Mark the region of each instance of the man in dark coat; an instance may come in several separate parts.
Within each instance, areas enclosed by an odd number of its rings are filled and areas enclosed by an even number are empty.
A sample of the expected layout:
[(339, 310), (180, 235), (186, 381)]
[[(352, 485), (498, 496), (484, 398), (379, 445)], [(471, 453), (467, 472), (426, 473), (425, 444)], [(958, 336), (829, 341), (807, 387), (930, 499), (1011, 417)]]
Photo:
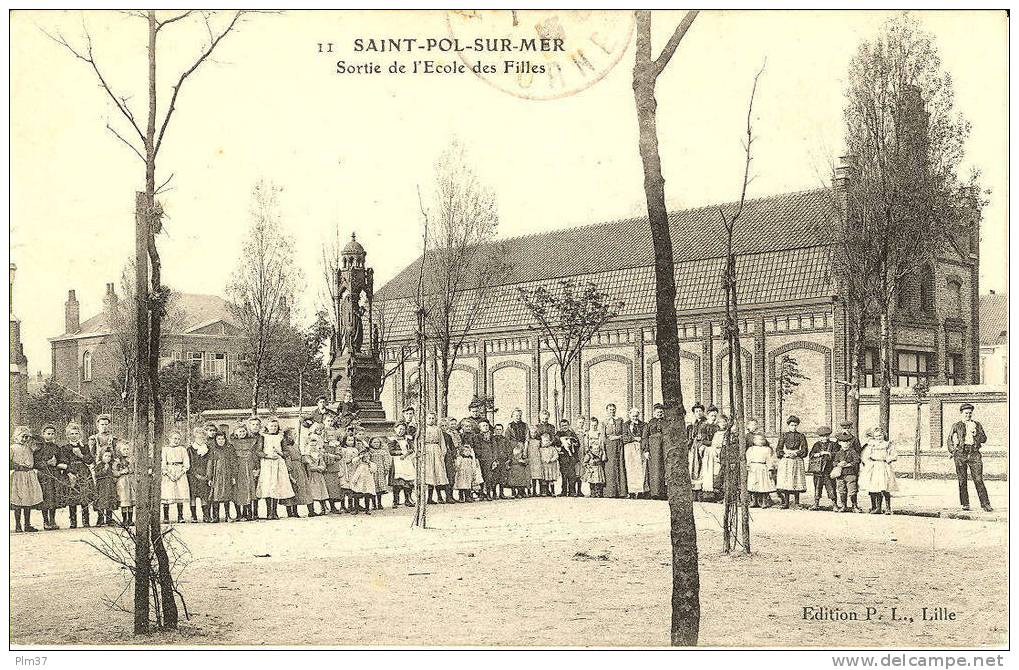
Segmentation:
[(556, 435), (556, 441), (559, 453), (558, 461), (562, 481), (560, 497), (583, 497), (581, 492), (578, 465), (581, 455), (581, 443), (579, 438), (572, 429), (568, 420), (562, 419)]
[(648, 497), (654, 499), (667, 499), (666, 464), (663, 433), (664, 427), (664, 406), (656, 403), (653, 408), (652, 418), (643, 425), (642, 441), (649, 456), (648, 467)]
[(981, 448), (987, 441), (987, 436), (981, 423), (973, 419), (974, 406), (968, 402), (959, 407), (963, 418), (953, 425), (949, 438), (948, 448), (955, 464), (958, 481), (960, 503), (963, 510), (969, 510), (968, 475), (972, 476), (981, 507), (985, 511), (993, 511), (983, 479)]

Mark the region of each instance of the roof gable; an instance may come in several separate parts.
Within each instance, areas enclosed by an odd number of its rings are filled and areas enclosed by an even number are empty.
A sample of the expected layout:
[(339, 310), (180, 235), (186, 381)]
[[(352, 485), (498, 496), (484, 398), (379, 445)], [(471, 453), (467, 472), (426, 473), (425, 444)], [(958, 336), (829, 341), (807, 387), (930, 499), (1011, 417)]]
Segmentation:
[(241, 333), (240, 329), (228, 322), (222, 319), (218, 319), (204, 324), (200, 324), (185, 331), (185, 334), (192, 335), (227, 336), (239, 336)]
[[(221, 321), (234, 330), (231, 334), (239, 333), (229, 304), (225, 299), (215, 295), (189, 293), (172, 291), (163, 324), (164, 330), (168, 333), (190, 333)], [(65, 333), (51, 340), (107, 335), (115, 330), (114, 325), (106, 312), (102, 311), (81, 323), (77, 333)]]

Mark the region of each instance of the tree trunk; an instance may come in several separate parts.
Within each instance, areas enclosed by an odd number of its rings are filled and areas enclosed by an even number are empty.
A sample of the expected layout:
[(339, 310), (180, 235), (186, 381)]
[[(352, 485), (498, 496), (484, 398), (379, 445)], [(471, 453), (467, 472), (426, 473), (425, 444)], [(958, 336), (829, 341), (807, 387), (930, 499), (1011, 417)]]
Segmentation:
[[(560, 385), (561, 393), (557, 393), (557, 397), (555, 407), (557, 414), (557, 423), (563, 419), (567, 418), (566, 413), (567, 381), (567, 375), (568, 369), (560, 366)], [(574, 414), (580, 414), (575, 408)]]
[(859, 422), (860, 418), (859, 409), (860, 390), (863, 386), (862, 360), (863, 356), (863, 346), (865, 334), (863, 310), (862, 306), (856, 305), (853, 308), (853, 317), (851, 321), (852, 334), (850, 356), (850, 378), (848, 416), (859, 436)]
[(415, 439), (415, 464), (417, 475), (415, 482), (416, 499), (415, 504), (415, 513), (412, 523), (412, 527), (426, 528), (427, 518), (427, 487), (424, 476), (425, 452), (425, 428), (427, 411), (425, 407), (425, 396), (427, 369), (426, 359), (425, 322), (425, 313), (423, 307), (418, 307), (418, 325), (417, 340), (419, 356), (418, 365), (418, 389), (417, 416), (418, 424)]
[[(135, 426), (136, 467), (134, 475), (137, 496), (135, 514), (135, 563), (136, 569), (134, 585), (134, 634), (140, 635), (149, 633), (149, 589), (151, 560), (150, 553), (149, 530), (153, 499), (153, 486), (151, 470), (154, 457), (153, 444), (149, 436), (149, 413), (147, 377), (140, 374), (134, 374), (134, 389), (136, 413)], [(139, 191), (136, 195), (135, 265), (136, 337), (136, 371), (147, 360), (148, 334), (147, 292), (148, 272), (147, 240), (148, 234), (147, 194)], [(154, 516), (158, 518), (158, 501), (154, 501), (157, 509)]]
[(444, 351), (443, 353), (439, 378), (438, 413), (439, 417), (448, 417), (449, 406), (448, 405), (449, 381), (451, 374), (451, 368), (448, 354)]
[(655, 254), (656, 306), (656, 343), (661, 366), (662, 392), (665, 413), (663, 439), (666, 451), (668, 492), (673, 566), (671, 641), (674, 646), (696, 645), (698, 639), (700, 614), (696, 527), (694, 523), (691, 486), (687, 463), (689, 446), (686, 442), (685, 415), (680, 378), (680, 351), (675, 303), (676, 294), (674, 260), (657, 137), (655, 86), (657, 75), (651, 56), (650, 12), (640, 10), (637, 15), (637, 51), (633, 75), (633, 85), (639, 130), (639, 147), (644, 173), (644, 187)]
[(262, 374), (261, 365), (255, 363), (255, 378), (252, 382), (252, 416), (258, 416), (258, 395), (262, 388)]
[[(161, 484), (162, 459), (155, 450), (163, 437), (163, 416), (159, 393), (159, 360), (162, 316), (165, 306), (165, 301), (152, 218), (155, 214), (155, 128), (157, 108), (156, 83), (156, 18), (154, 9), (148, 11), (149, 38), (149, 109), (146, 134), (146, 171), (147, 237), (146, 244), (150, 265), (147, 307), (149, 316), (147, 358), (144, 369), (149, 377), (149, 400), (153, 416), (152, 442), (153, 446), (152, 477), (150, 485), (154, 500), (159, 500), (155, 492)], [(164, 628), (176, 629), (178, 624), (178, 613), (175, 600), (173, 578), (169, 568), (169, 562), (162, 539), (159, 514), (150, 512), (150, 540), (159, 568), (157, 577), (160, 587)], [(153, 304), (153, 299), (161, 301)]]
[(891, 359), (891, 340), (889, 307), (887, 303), (881, 308), (879, 331), (879, 338), (881, 377), (879, 404), (879, 425), (884, 432), (887, 438), (890, 434), (889, 430), (890, 418)]

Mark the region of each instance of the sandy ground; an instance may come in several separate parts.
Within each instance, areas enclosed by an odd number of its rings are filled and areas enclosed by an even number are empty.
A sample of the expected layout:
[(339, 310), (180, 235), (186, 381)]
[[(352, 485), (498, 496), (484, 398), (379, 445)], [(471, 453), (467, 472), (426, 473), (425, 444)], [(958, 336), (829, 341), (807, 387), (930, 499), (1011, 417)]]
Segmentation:
[[(578, 499), (530, 500), (430, 507), (430, 529), (411, 530), (409, 508), (356, 517), (343, 516), (245, 524), (176, 526), (195, 557), (182, 583), (192, 614), (178, 634), (157, 636), (151, 642), (231, 645), (660, 646), (668, 644), (670, 571), (667, 506), (664, 502)], [(700, 554), (702, 618), (701, 644), (716, 646), (956, 646), (1001, 645), (1007, 641), (1007, 524), (993, 521), (839, 514), (803, 511), (753, 510), (753, 556), (727, 557), (720, 552), (719, 504), (698, 504), (696, 511)], [(130, 616), (101, 606), (102, 595), (116, 595), (122, 580), (112, 565), (78, 540), (88, 536), (80, 530), (11, 536), (11, 644), (132, 644)], [(856, 621), (805, 621), (803, 609), (813, 605), (857, 613)], [(956, 618), (950, 621), (921, 621), (921, 607), (946, 607)]]

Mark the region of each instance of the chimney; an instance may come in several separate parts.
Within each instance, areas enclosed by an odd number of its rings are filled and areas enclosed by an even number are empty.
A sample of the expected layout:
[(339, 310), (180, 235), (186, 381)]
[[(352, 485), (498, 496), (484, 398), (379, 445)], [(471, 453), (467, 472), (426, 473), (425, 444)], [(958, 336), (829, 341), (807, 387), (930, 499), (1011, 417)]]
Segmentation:
[(68, 290), (68, 298), (65, 304), (65, 332), (70, 334), (77, 333), (80, 328), (80, 310), (79, 303), (76, 297), (74, 290)]
[(105, 312), (112, 313), (116, 310), (118, 303), (118, 298), (115, 292), (114, 284), (110, 282), (106, 284), (106, 291), (103, 300), (103, 308)]
[(851, 184), (857, 173), (857, 157), (852, 154), (841, 156), (833, 178), (833, 188), (844, 215), (848, 212), (849, 200), (848, 192)]

